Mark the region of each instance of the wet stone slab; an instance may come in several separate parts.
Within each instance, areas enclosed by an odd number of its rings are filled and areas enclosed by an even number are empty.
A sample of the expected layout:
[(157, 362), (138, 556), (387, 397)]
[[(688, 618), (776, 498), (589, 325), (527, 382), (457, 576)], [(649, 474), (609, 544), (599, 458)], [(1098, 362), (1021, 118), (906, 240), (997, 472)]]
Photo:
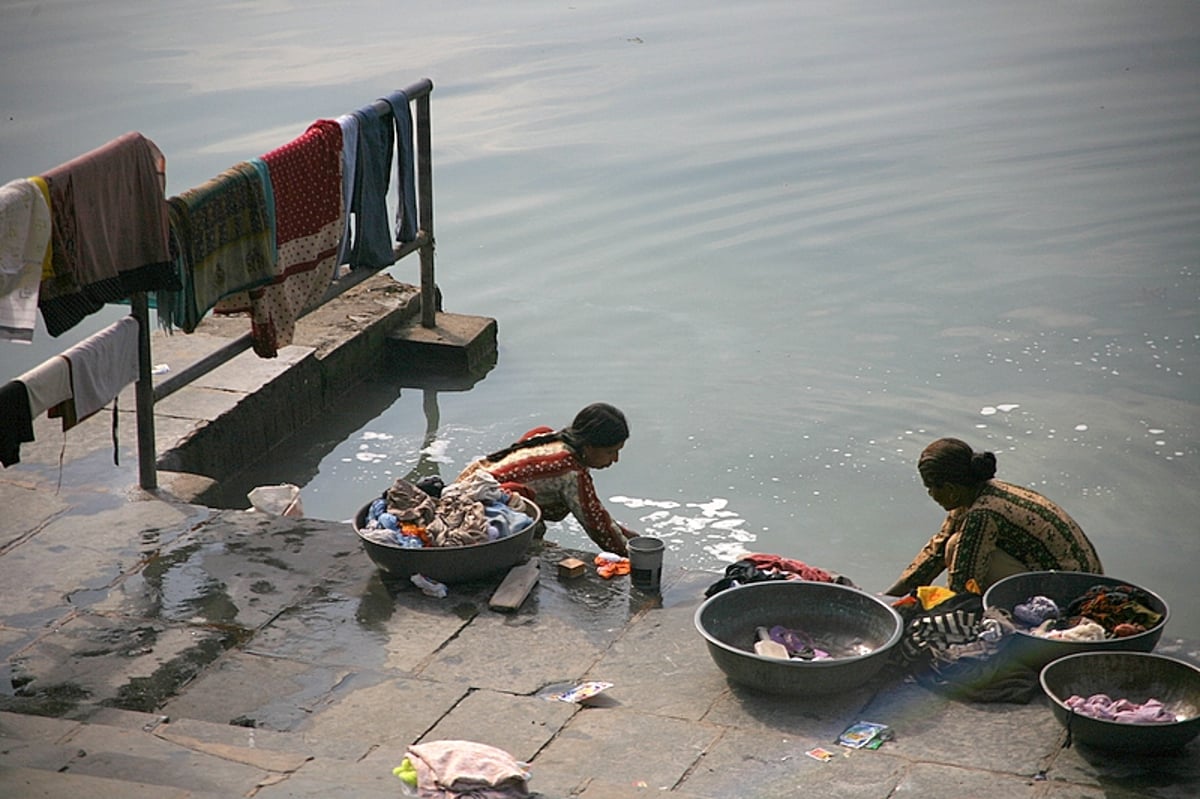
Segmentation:
[(531, 762), (533, 777), (529, 787), (552, 797), (566, 796), (581, 790), (594, 780), (612, 783), (615, 777), (653, 793), (668, 789), (678, 783), (720, 736), (721, 730), (713, 726), (688, 720), (666, 718), (618, 708), (586, 708), (573, 716), (562, 732)]
[(519, 760), (529, 761), (549, 742), (579, 709), (577, 705), (538, 697), (514, 696), (510, 694), (488, 690), (477, 690), (471, 692), (421, 738), (422, 742), (441, 740), (471, 740), (503, 749)]
[(896, 737), (888, 749), (911, 759), (975, 769), (1033, 776), (1042, 770), (1059, 745), (1062, 731), (1047, 708), (1037, 701), (1027, 705), (1007, 703), (971, 703), (954, 701), (912, 682), (895, 684), (863, 710), (862, 718), (892, 726)]
[(622, 636), (616, 639), (588, 674), (588, 678), (614, 683), (607, 695), (647, 713), (698, 720), (707, 714), (716, 699), (728, 690), (723, 674), (715, 667), (708, 655), (702, 639), (691, 624), (694, 606), (682, 605), (670, 608), (650, 610), (634, 619)]
[[(1124, 754), (1118, 751), (1101, 750), (1078, 744), (1065, 748), (1059, 748), (1046, 773), (1051, 782), (1065, 781), (1153, 799), (1184, 799), (1200, 795), (1200, 739), (1195, 739), (1182, 749), (1152, 754)], [(1106, 794), (1106, 796), (1118, 795), (1125, 799), (1124, 794)]]
[(228, 796), (244, 796), (269, 775), (268, 770), (199, 751), (150, 735), (99, 725), (86, 725), (73, 734), (68, 744), (79, 754), (70, 763), (68, 769), (71, 774), (101, 776), (135, 783), (152, 784)]
[[(832, 799), (886, 799), (900, 782), (907, 766), (904, 760), (886, 755), (881, 751), (851, 751), (814, 735), (798, 735), (729, 728), (681, 783), (681, 790), (703, 796), (729, 797), (746, 795), (751, 785), (755, 799), (787, 799), (801, 795), (825, 797)], [(813, 759), (804, 753), (820, 746), (835, 755), (829, 762)]]
[(598, 659), (602, 651), (582, 629), (568, 621), (543, 614), (506, 617), (493, 614), (477, 616), (456, 638), (446, 644), (420, 672), (422, 676), (446, 682), (456, 682), (467, 686), (528, 695), (549, 684), (579, 680)]
[(20, 591), (9, 591), (0, 613), (0, 624), (9, 627), (29, 627), (43, 621), (62, 617), (66, 611), (87, 607), (107, 597), (109, 588), (139, 569), (162, 539), (186, 527), (190, 514), (159, 502), (130, 502), (122, 500), (120, 506), (86, 515), (75, 513), (54, 518), (30, 540), (24, 541), (0, 558), (0, 584), (22, 587)]
[(71, 506), (61, 497), (40, 489), (33, 483), (16, 484), (7, 481), (0, 481), (0, 508), (4, 508), (4, 519), (0, 526), (0, 548), (10, 547), (17, 540), (27, 537)]
[(1000, 796), (1016, 799), (1035, 799), (1043, 796), (1043, 785), (1029, 777), (1013, 776), (972, 769), (926, 763), (918, 763), (913, 765), (890, 796), (919, 798), (944, 797)]
[[(161, 618), (168, 621), (230, 625), (247, 630), (255, 630), (311, 592), (319, 591), (326, 577), (336, 579), (351, 567), (345, 560), (350, 550), (345, 540), (333, 540), (343, 531), (337, 523), (285, 520), (239, 511), (224, 511), (199, 524), (194, 530), (155, 551), (143, 568), (118, 585), (96, 610), (134, 616)], [(239, 534), (231, 536), (230, 525), (241, 527)]]
[(382, 757), (391, 762), (387, 771), (400, 763), (405, 748), (432, 728), (465, 697), (467, 692), (461, 686), (420, 679), (397, 678), (375, 673), (358, 673), (347, 679), (323, 700), (297, 729), (308, 739), (326, 741), (342, 739), (362, 741), (368, 744), (370, 752), (367, 758)]
[(307, 719), (312, 712), (350, 673), (345, 667), (319, 665), (259, 656), (240, 651), (234, 651), (227, 654), (163, 706), (161, 712), (173, 718), (190, 718), (222, 724), (237, 724), (281, 731), (291, 730)]
[(278, 657), (352, 665), (356, 667), (410, 673), (418, 670), (485, 607), (487, 592), (444, 599), (429, 598), (411, 586), (390, 589), (371, 571), (335, 585), (326, 593), (311, 595), (281, 614), (262, 630), (253, 643), (253, 651)]
[(11, 660), (12, 676), (16, 694), (10, 701), (33, 711), (57, 716), (66, 715), (83, 705), (105, 705), (134, 710), (150, 711), (213, 662), (234, 643), (227, 631), (203, 627), (171, 626), (159, 622), (84, 614), (76, 617), (36, 641)]

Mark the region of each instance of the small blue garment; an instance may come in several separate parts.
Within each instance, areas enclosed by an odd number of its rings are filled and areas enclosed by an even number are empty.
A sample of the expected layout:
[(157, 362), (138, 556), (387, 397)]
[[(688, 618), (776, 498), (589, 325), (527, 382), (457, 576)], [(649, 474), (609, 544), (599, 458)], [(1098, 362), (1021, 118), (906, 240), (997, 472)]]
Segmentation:
[(387, 197), (394, 139), (391, 123), (382, 120), (374, 106), (367, 106), (352, 112), (357, 122), (357, 145), (349, 210), (354, 218), (353, 233), (346, 261), (352, 268), (378, 269), (395, 263), (388, 220)]
[(532, 523), (532, 518), (502, 502), (484, 502), (484, 511), (488, 526), (488, 540), (495, 540), (517, 534), (522, 531)]
[(404, 91), (398, 90), (385, 99), (392, 108), (396, 131), (399, 137), (397, 145), (397, 176), (400, 204), (397, 210), (395, 235), (397, 243), (406, 243), (415, 240), (417, 227), (417, 215), (412, 123), (409, 99)]
[(378, 498), (373, 500), (369, 507), (368, 516), (369, 519), (378, 519), (380, 515), (386, 511), (386, 503), (383, 498)]
[(411, 548), (415, 549), (424, 547), (424, 542), (418, 537), (396, 532), (392, 534), (392, 539), (400, 548)]
[(347, 229), (342, 248), (346, 262), (353, 268), (379, 269), (394, 263), (393, 237), (389, 227), (387, 203), (393, 150), (396, 154), (397, 189), (400, 202), (396, 213), (395, 243), (407, 243), (416, 239), (417, 217), (412, 122), (408, 98), (402, 90), (383, 99), (392, 110), (391, 120), (383, 119), (374, 103), (352, 113), (356, 130), (356, 148), (348, 210), (354, 219), (353, 232)]

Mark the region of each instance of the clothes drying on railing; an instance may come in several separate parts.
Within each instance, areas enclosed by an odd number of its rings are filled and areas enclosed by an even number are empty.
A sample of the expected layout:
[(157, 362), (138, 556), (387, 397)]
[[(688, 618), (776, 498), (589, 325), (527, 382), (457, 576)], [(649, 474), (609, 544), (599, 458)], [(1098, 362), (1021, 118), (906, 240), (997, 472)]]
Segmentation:
[(297, 139), (262, 156), (268, 170), (275, 208), (277, 263), (275, 276), (271, 283), (221, 300), (214, 310), (219, 313), (250, 313), (254, 351), (261, 357), (275, 357), (278, 348), (292, 343), (296, 319), (311, 305), (318, 301), (332, 282), (343, 231), (345, 210), (342, 201), (342, 128), (334, 120), (317, 120)]
[(62, 417), (64, 431), (93, 415), (114, 399), (124, 387), (138, 380), (138, 322), (133, 316), (126, 316), (65, 351), (62, 355), (69, 363), (72, 397), (49, 411), (50, 417)]
[(275, 231), (271, 186), (265, 162), (255, 159), (234, 166), (203, 184), (168, 200), (171, 233), (182, 287), (178, 292), (160, 292), (155, 300), (160, 324), (168, 330), (177, 327), (188, 333), (193, 332), (201, 320), (223, 297), (269, 283), (277, 274)]
[[(52, 418), (62, 418), (62, 430), (68, 430), (114, 401), (123, 388), (138, 379), (138, 350), (139, 324), (133, 316), (126, 316), (67, 350), (43, 362), (0, 388), (0, 461), (5, 466), (19, 463), (19, 445), (34, 440), (32, 421), (44, 412)], [(114, 403), (114, 451), (116, 447), (116, 407)]]
[[(395, 244), (414, 241), (416, 232), (416, 206), (413, 162), (411, 113), (407, 96), (402, 90), (382, 99), (391, 109), (391, 119), (381, 118), (374, 104), (354, 111), (357, 144), (353, 166), (353, 187), (349, 209), (354, 219), (352, 240), (345, 262), (354, 267), (377, 269), (394, 264), (393, 237), (388, 218), (387, 199), (393, 153), (396, 152), (397, 184), (400, 198), (394, 235)], [(347, 131), (349, 124), (339, 119)]]
[(26, 386), (28, 394), (28, 401), (31, 417), (36, 418), (50, 409), (73, 398), (70, 363), (61, 353), (49, 359), (16, 378)]
[(169, 253), (167, 208), (164, 195), (166, 159), (156, 145), (138, 132), (130, 132), (43, 174), (49, 189), (52, 227), (52, 275), (41, 282), (38, 302), (48, 331), (57, 337), (108, 302), (122, 301), (135, 292), (179, 288), (179, 280)]
[[(0, 193), (0, 339), (31, 341), (38, 308), (51, 335), (60, 335), (109, 302), (126, 301), (136, 292), (151, 292), (162, 326), (192, 332), (206, 313), (249, 313), (255, 353), (270, 358), (293, 340), (295, 320), (325, 294), (340, 263), (377, 270), (394, 262), (394, 245), (416, 241), (417, 215), (412, 116), (406, 92), (398, 91), (337, 121), (317, 120), (299, 138), (260, 157), (237, 165), (202, 186), (165, 200), (165, 157), (156, 145), (138, 132), (127, 133), (36, 178), (8, 183)], [(393, 230), (389, 231), (387, 200), (393, 154), (399, 203)]]
[(0, 339), (28, 343), (32, 341), (36, 320), (39, 289), (44, 270), (49, 270), (51, 223), (49, 201), (44, 181), (22, 178), (0, 186)]
[(352, 211), (354, 187), (357, 172), (358, 118), (354, 113), (339, 116), (336, 120), (341, 128), (343, 145), (342, 158), (342, 203), (347, 212), (344, 216), (344, 221), (338, 257), (338, 264), (348, 263), (352, 240), (351, 224), (353, 217)]

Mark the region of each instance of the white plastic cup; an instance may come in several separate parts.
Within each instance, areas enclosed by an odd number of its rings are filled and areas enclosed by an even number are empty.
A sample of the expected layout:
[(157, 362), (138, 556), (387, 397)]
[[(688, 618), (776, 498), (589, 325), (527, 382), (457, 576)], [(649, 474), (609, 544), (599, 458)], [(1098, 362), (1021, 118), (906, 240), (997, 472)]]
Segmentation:
[(630, 573), (633, 586), (644, 591), (656, 592), (660, 590), (665, 543), (660, 539), (647, 536), (639, 536), (628, 540), (627, 545), (630, 562)]

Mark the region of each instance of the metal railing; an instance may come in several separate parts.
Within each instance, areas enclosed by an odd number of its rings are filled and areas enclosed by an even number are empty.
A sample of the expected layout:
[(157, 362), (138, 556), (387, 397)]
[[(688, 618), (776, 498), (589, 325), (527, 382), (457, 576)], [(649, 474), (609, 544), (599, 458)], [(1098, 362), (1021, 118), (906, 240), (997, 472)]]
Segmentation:
[[(153, 383), (150, 337), (149, 303), (146, 293), (136, 293), (131, 298), (131, 313), (139, 321), (139, 376), (135, 388), (139, 474), (139, 485), (146, 490), (157, 488), (157, 460), (153, 405), (251, 348), (253, 336), (248, 332), (160, 382), (156, 387)], [(393, 247), (393, 263), (416, 251), (420, 258), (420, 297), (421, 325), (426, 328), (436, 327), (437, 295), (434, 265), (433, 202), (430, 97), (433, 88), (431, 80), (423, 79), (403, 89), (411, 105), (415, 106), (414, 152), (416, 160), (417, 230), (414, 240)], [(385, 268), (376, 269), (355, 269), (335, 281), (318, 302), (301, 313), (301, 317), (313, 311)], [(383, 118), (393, 117), (391, 107), (386, 100), (378, 100), (370, 106)]]

